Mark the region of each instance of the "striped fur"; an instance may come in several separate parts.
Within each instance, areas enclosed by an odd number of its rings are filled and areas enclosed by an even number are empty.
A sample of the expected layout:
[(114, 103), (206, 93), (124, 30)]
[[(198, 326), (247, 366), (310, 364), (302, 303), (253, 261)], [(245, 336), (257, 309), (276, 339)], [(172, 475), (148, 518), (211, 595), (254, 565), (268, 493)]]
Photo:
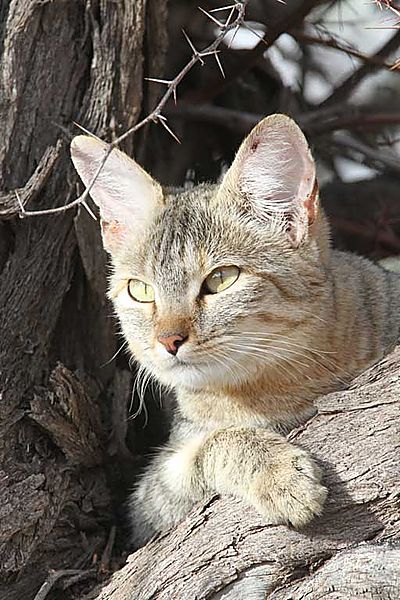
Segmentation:
[[(129, 501), (134, 543), (141, 544), (154, 533), (174, 525), (209, 491), (235, 494), (257, 508), (268, 522), (289, 523), (300, 527), (321, 511), (326, 494), (319, 467), (303, 450), (288, 443), (282, 434), (313, 413), (313, 399), (346, 383), (358, 373), (382, 357), (399, 340), (399, 277), (360, 257), (330, 249), (328, 223), (319, 205), (313, 162), (305, 138), (292, 120), (278, 114), (261, 122), (243, 143), (233, 164), (221, 184), (200, 185), (191, 190), (173, 193), (161, 192), (156, 183), (149, 185), (153, 195), (149, 198), (127, 193), (126, 182), (144, 174), (134, 162), (117, 153), (107, 184), (102, 190), (101, 201), (93, 194), (106, 222), (111, 210), (113, 241), (106, 240), (113, 264), (109, 292), (131, 352), (149, 375), (176, 392), (175, 420), (168, 445), (159, 452), (145, 472)], [(99, 142), (83, 142), (81, 136), (73, 143), (72, 156), (78, 171), (86, 184), (103, 150)], [(202, 295), (202, 282), (215, 267), (235, 264), (241, 272), (237, 282), (220, 294)], [(133, 302), (126, 289), (130, 278), (139, 278), (154, 287), (156, 299), (154, 304)], [(160, 332), (181, 332), (189, 337), (174, 357), (156, 340)], [(124, 174), (124, 188), (118, 188), (119, 168)], [(125, 216), (130, 202), (133, 221)], [(139, 215), (138, 226), (133, 217)]]

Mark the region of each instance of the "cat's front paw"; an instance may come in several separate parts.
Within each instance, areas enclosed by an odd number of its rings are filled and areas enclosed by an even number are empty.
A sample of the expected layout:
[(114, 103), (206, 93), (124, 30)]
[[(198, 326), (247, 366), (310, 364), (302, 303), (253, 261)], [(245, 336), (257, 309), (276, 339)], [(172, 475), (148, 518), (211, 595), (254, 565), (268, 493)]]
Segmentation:
[(249, 498), (251, 502), (260, 513), (271, 522), (277, 524), (289, 524), (297, 528), (304, 526), (317, 515), (321, 514), (328, 490), (321, 484), (322, 471), (309, 455), (302, 449), (292, 446), (289, 451), (282, 456), (278, 460), (256, 474), (252, 482)]

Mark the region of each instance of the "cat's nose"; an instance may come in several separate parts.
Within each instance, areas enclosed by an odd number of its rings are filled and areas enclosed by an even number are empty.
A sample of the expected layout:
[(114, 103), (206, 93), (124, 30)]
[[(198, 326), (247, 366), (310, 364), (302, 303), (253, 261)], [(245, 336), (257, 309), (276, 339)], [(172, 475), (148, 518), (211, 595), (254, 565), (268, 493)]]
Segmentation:
[(184, 336), (180, 334), (167, 334), (165, 335), (159, 335), (157, 339), (166, 349), (171, 355), (176, 355), (180, 346), (187, 340), (188, 336)]

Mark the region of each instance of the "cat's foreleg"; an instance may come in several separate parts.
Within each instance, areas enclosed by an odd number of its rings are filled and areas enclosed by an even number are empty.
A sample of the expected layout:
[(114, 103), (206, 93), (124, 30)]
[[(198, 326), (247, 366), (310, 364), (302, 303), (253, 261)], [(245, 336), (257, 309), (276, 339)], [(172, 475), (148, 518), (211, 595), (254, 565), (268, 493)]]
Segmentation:
[(139, 480), (129, 499), (129, 513), (131, 525), (131, 538), (134, 545), (138, 546), (142, 545), (155, 534), (165, 530), (175, 525), (183, 519), (197, 501), (201, 500), (206, 492), (202, 470), (197, 463), (196, 457), (202, 445), (204, 437), (195, 438), (181, 443), (170, 444), (159, 451), (150, 463)]
[(141, 544), (158, 531), (164, 530), (176, 524), (185, 517), (195, 503), (209, 493), (231, 494), (239, 497), (255, 507), (268, 523), (289, 524), (298, 527), (305, 525), (315, 516), (321, 513), (327, 492), (321, 483), (321, 470), (306, 451), (286, 441), (284, 437), (264, 429), (238, 428), (217, 429), (210, 434), (195, 437), (176, 446), (164, 448), (155, 458), (145, 473), (131, 497), (131, 515), (134, 539)]
[(195, 469), (203, 472), (204, 485), (220, 493), (229, 493), (240, 497), (253, 506), (271, 523), (291, 524), (296, 527), (304, 526), (315, 516), (320, 514), (328, 491), (321, 483), (321, 470), (306, 451), (286, 441), (284, 437), (264, 429), (230, 428), (213, 431), (201, 447), (197, 455)]

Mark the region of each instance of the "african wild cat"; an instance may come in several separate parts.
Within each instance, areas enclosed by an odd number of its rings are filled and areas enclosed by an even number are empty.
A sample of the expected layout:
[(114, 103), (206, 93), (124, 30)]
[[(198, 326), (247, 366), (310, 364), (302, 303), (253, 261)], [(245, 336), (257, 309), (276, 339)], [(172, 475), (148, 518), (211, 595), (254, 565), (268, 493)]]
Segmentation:
[[(144, 543), (151, 535), (178, 522), (196, 502), (212, 491), (237, 495), (255, 507), (271, 523), (288, 523), (300, 527), (321, 512), (326, 495), (319, 468), (306, 451), (287, 442), (282, 434), (311, 413), (313, 399), (345, 382), (382, 356), (398, 341), (400, 285), (398, 277), (359, 257), (331, 249), (328, 224), (319, 204), (314, 162), (302, 132), (290, 118), (278, 114), (262, 120), (243, 142), (233, 163), (220, 185), (205, 184), (174, 194), (166, 193), (139, 165), (118, 150), (113, 150), (90, 195), (101, 210), (103, 242), (113, 261), (109, 292), (132, 355), (157, 379), (176, 391), (175, 419), (168, 446), (161, 450), (151, 463), (130, 499), (135, 544)], [(72, 161), (87, 186), (104, 154), (104, 144), (90, 137), (78, 136), (72, 141)]]

